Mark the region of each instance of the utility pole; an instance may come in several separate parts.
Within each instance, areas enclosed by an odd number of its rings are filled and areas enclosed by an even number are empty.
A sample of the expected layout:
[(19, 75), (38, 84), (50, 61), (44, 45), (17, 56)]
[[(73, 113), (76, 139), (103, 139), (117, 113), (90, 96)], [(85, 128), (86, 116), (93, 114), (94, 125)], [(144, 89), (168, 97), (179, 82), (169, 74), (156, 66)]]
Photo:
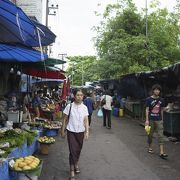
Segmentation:
[(72, 70), (72, 86), (74, 82), (74, 65), (73, 63)]
[[(63, 61), (64, 61), (64, 57), (67, 56), (67, 53), (60, 53), (62, 54), (58, 54), (58, 56), (61, 55)], [(64, 70), (64, 65), (62, 63), (62, 70)]]
[(148, 35), (148, 19), (147, 15), (148, 9), (147, 4), (147, 0), (145, 0), (146, 4), (145, 7), (146, 5), (146, 43), (147, 45)]
[[(52, 3), (50, 7), (49, 4), (49, 0), (46, 0), (46, 22), (45, 23), (47, 24), (45, 24), (48, 28), (48, 16), (51, 15), (55, 16), (56, 15), (56, 11), (57, 11), (59, 7), (58, 8), (58, 4), (56, 4), (56, 6), (53, 4)], [(48, 51), (48, 45), (45, 49), (45, 53), (49, 54)], [(54, 10), (53, 12), (51, 11)]]
[[(145, 5), (146, 11), (145, 9), (146, 15), (146, 38), (145, 47), (148, 52), (148, 9), (147, 0), (145, 0)], [(149, 57), (147, 55), (146, 59), (147, 63), (149, 61)]]
[(46, 0), (46, 25), (48, 28), (48, 16), (51, 15), (56, 16), (57, 11), (59, 7), (59, 6), (60, 5), (56, 4), (57, 5), (51, 4), (51, 6), (49, 6), (49, 0)]
[(84, 73), (83, 70), (84, 72), (83, 64), (82, 62), (82, 87), (84, 84)]
[(48, 28), (48, 20), (49, 8), (49, 0), (46, 0), (46, 22), (45, 24)]

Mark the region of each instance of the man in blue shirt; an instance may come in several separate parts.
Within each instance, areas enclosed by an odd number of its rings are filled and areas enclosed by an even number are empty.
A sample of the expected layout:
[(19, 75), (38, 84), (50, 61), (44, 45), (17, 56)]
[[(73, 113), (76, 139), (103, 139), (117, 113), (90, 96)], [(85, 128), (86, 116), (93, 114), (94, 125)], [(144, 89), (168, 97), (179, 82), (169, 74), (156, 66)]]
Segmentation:
[(153, 153), (152, 146), (152, 142), (154, 131), (157, 131), (159, 144), (160, 146), (160, 157), (162, 158), (166, 158), (168, 155), (164, 153), (164, 144), (163, 127), (163, 118), (164, 102), (163, 98), (160, 97), (161, 87), (160, 85), (156, 84), (152, 86), (152, 96), (148, 97), (146, 100), (146, 120), (145, 125), (148, 125), (152, 127), (148, 136), (148, 143), (149, 147), (148, 151), (149, 153)]
[(89, 127), (91, 123), (91, 119), (94, 107), (94, 102), (92, 98), (90, 93), (87, 93), (87, 96), (84, 100), (84, 104), (87, 106), (89, 115), (88, 117), (89, 123)]

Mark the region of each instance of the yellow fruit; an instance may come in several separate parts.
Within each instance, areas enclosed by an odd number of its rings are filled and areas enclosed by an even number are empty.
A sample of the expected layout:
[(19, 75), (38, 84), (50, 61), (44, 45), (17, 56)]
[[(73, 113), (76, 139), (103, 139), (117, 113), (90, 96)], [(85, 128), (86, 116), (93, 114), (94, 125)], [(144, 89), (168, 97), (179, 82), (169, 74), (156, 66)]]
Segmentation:
[(27, 165), (31, 164), (33, 161), (34, 160), (28, 159), (24, 161)]
[(27, 161), (31, 160), (31, 158), (26, 157), (25, 159), (24, 157), (24, 162)]
[(28, 158), (34, 159), (36, 157), (32, 156), (28, 156)]
[(34, 160), (33, 163), (36, 163), (38, 165), (40, 161), (41, 160)]
[(17, 165), (20, 165), (18, 164), (24, 161), (19, 161), (14, 163)]
[(30, 170), (32, 168), (29, 166), (25, 166), (24, 165), (23, 170)]
[(34, 158), (35, 162), (36, 160), (40, 161), (39, 160), (38, 158)]
[(15, 162), (14, 166), (15, 164), (17, 167), (20, 162)]
[(18, 164), (23, 162), (25, 161), (20, 160), (16, 160), (15, 163)]
[(18, 167), (22, 168), (27, 165), (25, 162), (19, 162)]
[(18, 168), (18, 164), (14, 164), (13, 167), (14, 169)]
[(35, 169), (37, 166), (34, 164), (32, 164), (28, 165), (32, 168), (30, 169)]
[(22, 168), (17, 167), (13, 168), (17, 171), (22, 171)]
[(18, 158), (20, 159), (16, 159), (22, 161), (25, 159), (23, 158)]

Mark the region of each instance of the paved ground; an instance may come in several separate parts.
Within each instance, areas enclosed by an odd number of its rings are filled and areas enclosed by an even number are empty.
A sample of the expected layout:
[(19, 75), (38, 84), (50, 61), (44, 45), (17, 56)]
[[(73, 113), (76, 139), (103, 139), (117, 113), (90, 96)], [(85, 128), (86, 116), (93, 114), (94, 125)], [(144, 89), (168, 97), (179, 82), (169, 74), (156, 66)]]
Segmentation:
[[(172, 142), (167, 142), (166, 148), (169, 155), (168, 160), (163, 160), (159, 158), (158, 153), (158, 147), (155, 140), (154, 146), (155, 154), (152, 155), (147, 153), (146, 138), (144, 130), (137, 122), (129, 118), (125, 118), (121, 119), (117, 118), (113, 118), (112, 123), (112, 128), (110, 131), (102, 126), (102, 119), (98, 118), (95, 115), (94, 118), (91, 130), (90, 139), (84, 143), (84, 145), (80, 160), (81, 175), (76, 176), (78, 180), (180, 180), (180, 171), (179, 173), (180, 165), (180, 144), (176, 144)], [(57, 140), (55, 144), (51, 146), (50, 151), (48, 156), (41, 156), (44, 160), (43, 170), (41, 175), (40, 180), (67, 180), (69, 176), (68, 172), (69, 168), (68, 163), (68, 153), (67, 140), (57, 137)]]

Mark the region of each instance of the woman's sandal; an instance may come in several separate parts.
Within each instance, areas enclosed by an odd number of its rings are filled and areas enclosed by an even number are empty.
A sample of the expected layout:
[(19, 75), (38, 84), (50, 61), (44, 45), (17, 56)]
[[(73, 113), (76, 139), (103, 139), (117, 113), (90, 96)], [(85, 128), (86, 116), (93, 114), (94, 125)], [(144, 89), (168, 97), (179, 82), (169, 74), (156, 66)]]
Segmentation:
[(159, 158), (165, 159), (169, 156), (168, 155), (164, 153), (159, 155), (161, 157)]
[[(75, 177), (75, 175), (71, 176), (73, 175), (70, 175), (69, 180), (76, 180)], [(74, 172), (74, 170), (71, 170), (71, 172)]]
[(77, 166), (75, 169), (75, 173), (78, 174), (80, 173), (80, 170)]
[(149, 148), (148, 151), (148, 153), (153, 154), (154, 153), (153, 149)]

